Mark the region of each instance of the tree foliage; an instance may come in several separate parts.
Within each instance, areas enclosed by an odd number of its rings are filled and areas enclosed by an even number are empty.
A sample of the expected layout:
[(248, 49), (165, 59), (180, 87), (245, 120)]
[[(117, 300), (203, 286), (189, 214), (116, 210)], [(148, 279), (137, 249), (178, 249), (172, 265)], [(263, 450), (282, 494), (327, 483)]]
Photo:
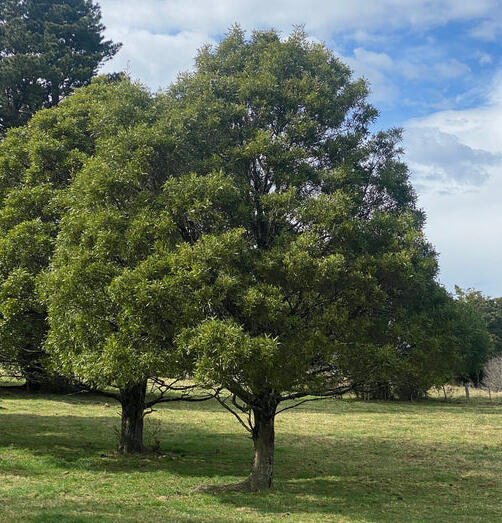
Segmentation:
[[(202, 317), (194, 295), (187, 296), (186, 267), (192, 256), (189, 245), (212, 230), (225, 214), (226, 200), (232, 189), (219, 173), (209, 174), (203, 178), (189, 174), (180, 174), (175, 178), (171, 158), (174, 147), (172, 140), (158, 125), (160, 112), (153, 97), (143, 88), (124, 79), (114, 86), (104, 85), (108, 100), (117, 99), (116, 105), (106, 109), (106, 122), (89, 118), (91, 133), (95, 138), (93, 152), (75, 173), (63, 199), (65, 210), (49, 271), (40, 280), (39, 290), (48, 308), (50, 330), (45, 347), (61, 372), (93, 387), (117, 387), (123, 411), (122, 451), (131, 452), (142, 450), (142, 421), (145, 409), (157, 402), (171, 399), (165, 395), (147, 402), (145, 394), (147, 380), (163, 377), (182, 378), (183, 374), (174, 350), (174, 336), (177, 329)], [(79, 93), (79, 97), (92, 100), (94, 84)], [(187, 390), (181, 385), (173, 385), (174, 390)]]
[(103, 78), (68, 99), (56, 109), (39, 111), (27, 126), (11, 130), (0, 146), (0, 341), (3, 361), (21, 369), (31, 387), (38, 387), (46, 377), (43, 346), (47, 330), (47, 314), (35, 291), (37, 277), (47, 266), (53, 254), (54, 246), (65, 204), (62, 198), (73, 176), (93, 153), (98, 139), (115, 132), (115, 127), (108, 122), (126, 111), (117, 98), (123, 98), (126, 107), (131, 94), (121, 83), (112, 84)]
[(459, 300), (469, 304), (479, 312), (486, 323), (492, 342), (492, 350), (494, 354), (502, 353), (502, 298), (495, 298), (483, 295), (481, 292), (473, 289), (462, 289), (456, 285), (455, 292)]
[(459, 359), (454, 378), (464, 384), (473, 383), (477, 385), (481, 384), (483, 368), (493, 352), (494, 344), (497, 338), (490, 331), (487, 320), (492, 312), (496, 308), (477, 291), (464, 292), (457, 286), (455, 304), (457, 312), (455, 333), (457, 337)]
[(112, 57), (118, 50), (120, 45), (104, 40), (100, 8), (90, 0), (3, 0), (0, 4), (0, 135), (4, 134), (7, 129), (24, 124), (39, 109), (56, 105), (76, 88), (88, 84), (102, 62)]

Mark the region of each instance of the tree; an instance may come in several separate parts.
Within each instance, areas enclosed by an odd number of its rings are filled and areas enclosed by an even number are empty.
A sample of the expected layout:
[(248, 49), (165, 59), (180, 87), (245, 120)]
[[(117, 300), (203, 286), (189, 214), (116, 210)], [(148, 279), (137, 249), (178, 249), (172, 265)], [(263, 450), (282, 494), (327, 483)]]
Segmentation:
[(486, 323), (493, 345), (492, 350), (494, 354), (502, 353), (502, 298), (493, 298), (488, 296), (484, 296), (481, 292), (473, 289), (467, 289), (465, 290), (455, 285), (455, 293), (459, 300), (468, 303), (478, 311), (482, 316)]
[(438, 285), (431, 289), (425, 299), (427, 303), (426, 311), (415, 316), (410, 309), (408, 320), (415, 333), (414, 339), (418, 342), (404, 350), (396, 351), (394, 360), (388, 362), (387, 378), (383, 381), (377, 381), (383, 377), (380, 373), (375, 380), (370, 373), (360, 384), (358, 392), (372, 399), (386, 399), (415, 400), (424, 398), (432, 387), (440, 387), (447, 383), (455, 381), (460, 383), (465, 387), (467, 399), (469, 394), (469, 383), (479, 384), (482, 376), (482, 369), (491, 351), (492, 343), (484, 318), (477, 304), (470, 299), (466, 300), (461, 296), (456, 298)]
[(490, 392), (498, 392), (502, 391), (502, 356), (496, 356), (490, 359), (484, 368), (484, 373), (483, 384), (488, 388)]
[(114, 82), (101, 77), (90, 86), (69, 98), (55, 109), (39, 111), (27, 126), (11, 129), (0, 145), (0, 346), (2, 350), (2, 365), (6, 362), (19, 369), (26, 378), (28, 388), (33, 391), (43, 387), (54, 389), (59, 380), (47, 370), (43, 345), (48, 326), (46, 309), (37, 296), (35, 289), (37, 277), (47, 266), (53, 254), (54, 244), (64, 210), (63, 196), (72, 177), (92, 154), (99, 139), (104, 140), (136, 117), (130, 106), (141, 107), (141, 98), (147, 96), (124, 82)]
[(104, 40), (100, 8), (90, 0), (3, 0), (0, 5), (0, 136), (4, 134), (8, 128), (23, 125), (39, 109), (56, 105), (76, 88), (87, 84), (95, 74), (100, 64), (114, 56), (121, 46)]
[(465, 293), (456, 287), (457, 298), (455, 302), (456, 316), (456, 332), (459, 348), (459, 356), (458, 363), (454, 371), (454, 379), (465, 387), (466, 398), (469, 402), (469, 383), (479, 385), (482, 381), (482, 371), (493, 349), (494, 338), (490, 336), (486, 320), (486, 313), (480, 305), (484, 300), (480, 294), (471, 292)]
[[(230, 219), (225, 210), (233, 189), (218, 172), (202, 177), (178, 174), (171, 159), (174, 143), (158, 124), (160, 112), (155, 99), (148, 91), (124, 79), (115, 85), (103, 84), (102, 80), (76, 92), (71, 104), (87, 103), (93, 108), (97, 103), (95, 87), (102, 84), (108, 102), (113, 101), (101, 120), (93, 115), (86, 121), (90, 134), (95, 137), (93, 151), (75, 171), (61, 203), (64, 209), (49, 269), (39, 279), (38, 289), (47, 308), (49, 330), (45, 348), (60, 372), (93, 388), (104, 390), (112, 386), (120, 390), (116, 397), (122, 404), (122, 426), (119, 450), (125, 453), (134, 453), (143, 451), (143, 421), (145, 415), (156, 403), (180, 399), (195, 401), (209, 399), (209, 394), (186, 395), (196, 387), (180, 383), (185, 374), (174, 346), (176, 329), (195, 323), (204, 311), (196, 306), (198, 298), (187, 291), (186, 264), (191, 263), (189, 245), (204, 233), (208, 235), (223, 216)], [(146, 398), (147, 383), (153, 381), (162, 390), (160, 395)], [(159, 377), (172, 377), (169, 382)]]
[[(189, 247), (196, 263), (187, 265), (186, 282), (206, 300), (206, 321), (183, 330), (177, 339), (180, 352), (199, 383), (230, 392), (218, 399), (250, 431), (254, 444), (254, 461), (249, 479), (233, 488), (262, 489), (272, 486), (275, 415), (285, 409), (310, 398), (343, 393), (371, 374), (376, 377), (386, 376), (397, 352), (413, 352), (414, 347), (427, 341), (411, 318), (427, 314), (428, 296), (434, 292), (437, 267), (434, 252), (422, 235), (423, 214), (417, 209), (406, 166), (400, 160), (400, 131), (369, 132), (378, 112), (367, 103), (366, 82), (352, 79), (350, 70), (321, 45), (310, 43), (300, 29), (283, 42), (275, 31), (254, 32), (248, 41), (238, 26), (215, 48), (203, 48), (196, 59), (196, 72), (185, 75), (158, 101), (165, 106), (164, 128), (177, 145), (176, 152), (199, 176), (219, 169), (238, 192), (231, 221)], [(223, 273), (226, 284), (212, 285)]]

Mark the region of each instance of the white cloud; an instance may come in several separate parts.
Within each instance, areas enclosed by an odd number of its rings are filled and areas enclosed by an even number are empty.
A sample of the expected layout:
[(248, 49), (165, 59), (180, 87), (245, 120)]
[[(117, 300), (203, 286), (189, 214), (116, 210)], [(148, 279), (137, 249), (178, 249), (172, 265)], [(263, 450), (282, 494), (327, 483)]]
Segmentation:
[[(107, 36), (124, 43), (123, 50), (106, 66), (105, 71), (122, 69), (127, 63), (132, 74), (139, 76), (153, 88), (170, 83), (175, 78), (177, 71), (191, 68), (196, 50), (202, 43), (217, 41), (233, 23), (239, 23), (247, 30), (273, 27), (288, 35), (295, 24), (304, 24), (308, 33), (320, 40), (330, 40), (334, 33), (352, 37), (361, 42), (374, 41), (395, 29), (409, 28), (422, 29), (440, 25), (449, 21), (479, 19), (491, 16), (499, 10), (497, 0), (478, 0), (474, 2), (460, 2), (456, 0), (384, 0), (373, 2), (365, 0), (319, 0), (315, 2), (302, 0), (101, 0), (103, 21), (107, 28)], [(394, 88), (382, 81), (382, 67), (388, 67), (385, 57), (376, 52), (374, 56), (352, 57), (357, 71), (359, 63), (374, 62), (363, 73), (374, 83), (375, 101), (385, 99), (385, 88)], [(458, 64), (446, 64), (441, 67), (446, 74), (455, 75), (460, 70)], [(408, 65), (409, 74), (417, 75), (416, 67)]]
[(502, 23), (497, 20), (488, 20), (482, 22), (473, 28), (469, 33), (472, 37), (487, 41), (493, 41), (497, 38), (498, 34), (502, 29)]
[(487, 54), (488, 53), (483, 53), (479, 58), (479, 64), (483, 66), (492, 63), (492, 59), (491, 55)]
[(470, 72), (470, 68), (465, 64), (456, 59), (451, 59), (446, 62), (441, 62), (433, 66), (434, 70), (442, 77), (447, 78), (455, 78)]
[(292, 23), (306, 23), (307, 29), (315, 32), (340, 31), (356, 28), (361, 31), (410, 25), (427, 27), (441, 24), (447, 21), (476, 18), (490, 14), (498, 5), (497, 0), (478, 0), (474, 2), (460, 2), (456, 0), (381, 0), (377, 2), (369, 2), (365, 0), (333, 0), (329, 1), (283, 0), (146, 0), (139, 2), (119, 0), (102, 0), (101, 4), (107, 25), (126, 25), (141, 28), (170, 31), (188, 29), (213, 35), (219, 34), (236, 21), (249, 28), (267, 26), (289, 31)]
[(426, 230), (428, 237), (440, 252), (441, 279), (451, 289), (455, 283), (465, 287), (475, 287), (491, 295), (502, 296), (502, 272), (500, 268), (502, 257), (502, 244), (500, 240), (502, 227), (502, 84), (498, 78), (491, 87), (491, 92), (485, 105), (467, 110), (437, 112), (427, 117), (410, 121), (406, 127), (406, 141), (407, 157), (419, 195), (419, 202), (426, 212), (428, 218)]
[(416, 181), (422, 186), (443, 191), (464, 190), (479, 186), (486, 182), (489, 176), (489, 168), (495, 166), (502, 166), (502, 154), (496, 154), (485, 150), (473, 148), (461, 142), (458, 136), (441, 131), (439, 127), (422, 126), (410, 126), (406, 129), (405, 138), (408, 162)]
[(354, 50), (354, 58), (358, 61), (372, 67), (382, 70), (392, 70), (395, 66), (394, 62), (390, 56), (384, 53), (379, 53), (367, 50), (363, 48), (359, 47)]
[(501, 152), (502, 148), (502, 101), (499, 103), (494, 103), (476, 108), (458, 111), (459, 110), (443, 111), (434, 113), (425, 118), (414, 120), (408, 123), (408, 127), (423, 127), (436, 128), (444, 133), (456, 136), (460, 142), (474, 149), (486, 151), (497, 154)]
[(391, 57), (384, 53), (376, 53), (359, 47), (355, 49), (352, 56), (343, 56), (342, 60), (350, 66), (356, 77), (365, 77), (369, 82), (372, 95), (371, 97), (373, 102), (389, 102), (396, 99), (399, 94), (399, 90), (386, 73), (395, 68), (395, 65)]
[(120, 70), (127, 70), (133, 78), (138, 79), (155, 90), (159, 88), (165, 88), (171, 81), (175, 79), (178, 73), (192, 68), (196, 50), (206, 43), (215, 43), (204, 34), (185, 31), (173, 35), (167, 34), (154, 34), (143, 29), (116, 28), (108, 33), (114, 41), (123, 41), (128, 43), (112, 62), (108, 62), (103, 68), (104, 72)]

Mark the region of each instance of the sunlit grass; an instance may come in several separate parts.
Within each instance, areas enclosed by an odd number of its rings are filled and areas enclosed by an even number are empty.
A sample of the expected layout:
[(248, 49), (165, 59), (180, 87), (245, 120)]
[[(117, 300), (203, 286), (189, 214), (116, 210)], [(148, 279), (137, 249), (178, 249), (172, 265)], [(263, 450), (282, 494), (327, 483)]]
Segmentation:
[(248, 435), (229, 414), (214, 403), (171, 403), (147, 417), (146, 441), (151, 445), (160, 440), (160, 452), (129, 459), (115, 454), (118, 405), (97, 396), (39, 396), (3, 391), (0, 406), (0, 521), (273, 521), (277, 520), (362, 522), (399, 521), (502, 521), (502, 398), (496, 396), (491, 403), (485, 393), (472, 393), (468, 406), (458, 390), (444, 403), (442, 390), (425, 403), (361, 402), (353, 399), (317, 401), (288, 411), (278, 416), (275, 487), (271, 492), (250, 494), (237, 492), (201, 493), (191, 489), (199, 484), (236, 482), (247, 474), (253, 449)]

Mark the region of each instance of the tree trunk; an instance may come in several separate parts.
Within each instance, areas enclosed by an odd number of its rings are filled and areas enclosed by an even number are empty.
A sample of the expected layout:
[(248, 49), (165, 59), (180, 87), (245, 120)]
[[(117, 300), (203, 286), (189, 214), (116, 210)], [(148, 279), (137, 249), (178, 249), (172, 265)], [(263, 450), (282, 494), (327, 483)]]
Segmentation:
[(276, 407), (267, 412), (254, 410), (254, 427), (252, 432), (252, 436), (254, 445), (254, 458), (250, 475), (244, 483), (246, 487), (253, 491), (268, 489), (272, 487), (274, 456), (274, 447), (275, 431), (274, 426)]
[(253, 427), (251, 432), (254, 445), (254, 458), (250, 474), (245, 480), (237, 484), (204, 486), (197, 487), (197, 490), (206, 491), (220, 490), (227, 491), (240, 491), (245, 490), (252, 491), (256, 491), (268, 489), (272, 487), (274, 456), (274, 445), (275, 433), (274, 424), (277, 407), (277, 403), (273, 397), (261, 397), (263, 408), (253, 408), (253, 416), (254, 420)]
[(119, 451), (124, 454), (139, 453), (143, 452), (143, 431), (146, 387), (146, 382), (120, 390), (120, 400), (122, 407), (121, 431), (120, 440)]
[(446, 389), (444, 385), (442, 385), (442, 389), (444, 394), (444, 398), (446, 402), (448, 399)]
[(470, 401), (470, 396), (469, 387), (468, 383), (464, 383), (464, 386), (466, 398), (466, 402), (469, 403)]
[(18, 357), (22, 374), (25, 379), (25, 389), (31, 393), (40, 391), (43, 385), (47, 380), (48, 376), (42, 364), (43, 352), (39, 350), (33, 349), (30, 345), (23, 350), (20, 351)]

